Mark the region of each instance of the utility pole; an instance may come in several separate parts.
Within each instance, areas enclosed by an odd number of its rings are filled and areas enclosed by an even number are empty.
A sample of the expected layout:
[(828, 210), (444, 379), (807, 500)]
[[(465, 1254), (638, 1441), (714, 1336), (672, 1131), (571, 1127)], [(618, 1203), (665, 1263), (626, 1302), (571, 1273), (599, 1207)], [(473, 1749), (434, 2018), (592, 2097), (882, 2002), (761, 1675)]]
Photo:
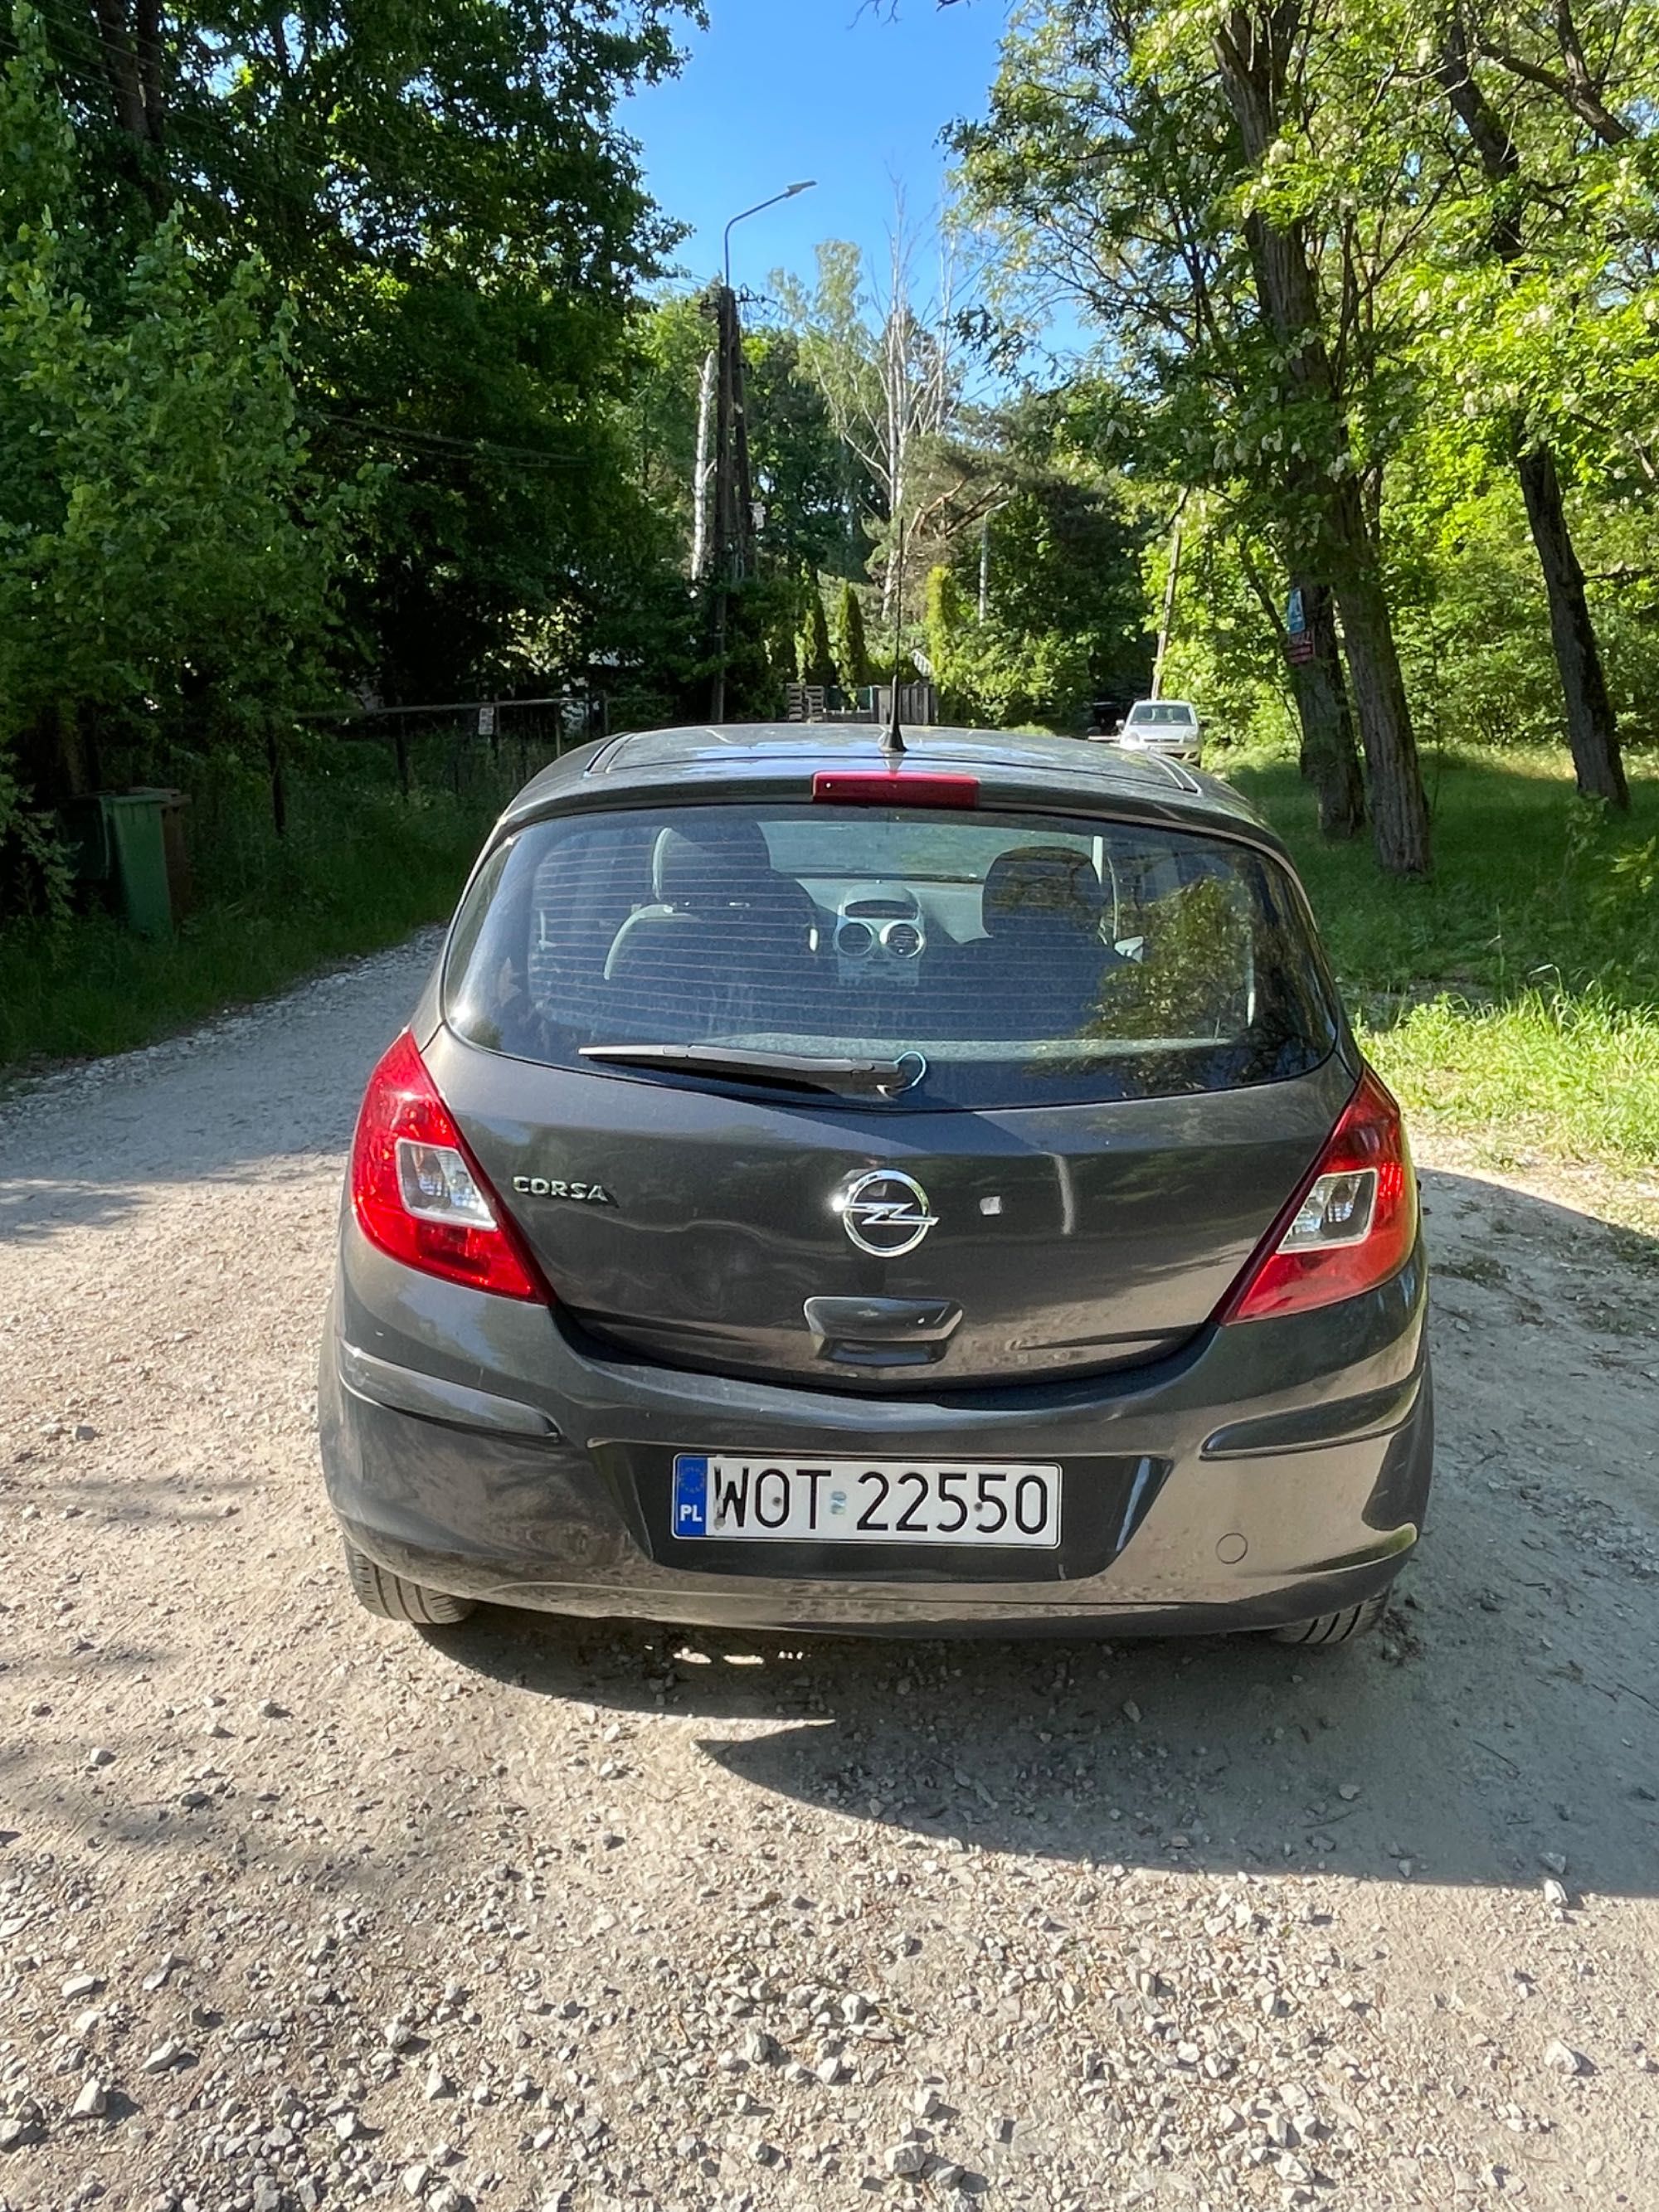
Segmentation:
[(1153, 701), (1162, 696), (1162, 682), (1171, 637), (1182, 550), (1186, 497), (1184, 492), (1174, 518), (1170, 556), (1170, 564), (1151, 692)]
[(718, 723), (725, 720), (726, 708), (726, 665), (731, 596), (754, 568), (755, 524), (746, 417), (746, 398), (740, 317), (736, 293), (723, 285), (717, 293), (716, 428), (714, 470), (714, 523), (711, 572), (714, 580), (716, 663), (711, 686), (711, 720)]
[(715, 596), (715, 663), (711, 688), (711, 720), (718, 724), (725, 720), (726, 706), (726, 665), (730, 598), (742, 555), (737, 508), (735, 423), (738, 339), (736, 301), (729, 288), (722, 285), (717, 290), (717, 386), (712, 568)]
[(711, 684), (711, 720), (723, 722), (726, 709), (726, 667), (732, 592), (754, 566), (755, 528), (746, 419), (746, 404), (740, 320), (731, 279), (731, 234), (738, 222), (813, 188), (810, 180), (800, 182), (734, 216), (724, 228), (722, 280), (714, 289), (717, 338), (714, 356), (715, 419), (712, 544), (704, 549), (714, 592), (714, 667)]

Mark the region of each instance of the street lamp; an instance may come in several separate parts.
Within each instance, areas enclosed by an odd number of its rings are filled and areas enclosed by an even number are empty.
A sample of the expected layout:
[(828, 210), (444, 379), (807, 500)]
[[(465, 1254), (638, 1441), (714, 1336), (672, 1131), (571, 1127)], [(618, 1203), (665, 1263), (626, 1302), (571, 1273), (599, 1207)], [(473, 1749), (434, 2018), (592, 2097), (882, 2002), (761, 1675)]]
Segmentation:
[(731, 234), (738, 223), (773, 206), (816, 187), (817, 179), (795, 182), (781, 191), (734, 216), (724, 228), (724, 281), (726, 290), (731, 290)]

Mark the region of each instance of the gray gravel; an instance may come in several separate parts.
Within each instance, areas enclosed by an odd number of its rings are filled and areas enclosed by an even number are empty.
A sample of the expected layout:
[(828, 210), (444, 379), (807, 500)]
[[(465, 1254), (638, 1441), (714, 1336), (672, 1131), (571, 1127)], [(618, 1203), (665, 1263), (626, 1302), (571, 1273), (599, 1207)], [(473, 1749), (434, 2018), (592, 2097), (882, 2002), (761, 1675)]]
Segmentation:
[(383, 2200), (440, 2212), (769, 2212), (775, 2207), (1343, 2208), (1659, 2205), (1659, 1350), (1656, 1249), (1553, 1197), (1431, 1164), (1443, 1484), (1430, 1543), (1382, 1639), (1341, 1655), (1225, 1642), (1182, 1647), (805, 1644), (568, 1625), (496, 1611), (427, 1638), (353, 1611), (313, 1465), (312, 1370), (343, 1151), (363, 1074), (413, 997), (429, 945), (364, 965), (178, 1043), (58, 1077), (0, 1107), (0, 2211), (308, 2212)]

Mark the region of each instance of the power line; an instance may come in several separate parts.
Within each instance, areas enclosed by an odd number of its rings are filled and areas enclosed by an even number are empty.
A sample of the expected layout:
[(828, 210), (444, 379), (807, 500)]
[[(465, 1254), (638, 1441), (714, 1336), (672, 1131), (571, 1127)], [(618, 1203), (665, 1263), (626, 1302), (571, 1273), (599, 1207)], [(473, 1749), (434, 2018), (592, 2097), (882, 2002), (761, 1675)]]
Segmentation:
[[(140, 66), (142, 59), (137, 38), (128, 46), (109, 37), (95, 23), (67, 9), (52, 6), (48, 0), (32, 0), (37, 12), (66, 36), (88, 42), (125, 66)], [(95, 86), (107, 94), (114, 90), (107, 76), (94, 76), (73, 68), (47, 45), (46, 63), (51, 74), (65, 76), (85, 86)], [(177, 58), (157, 41), (156, 61), (162, 64)], [(21, 52), (14, 42), (14, 52)]]
[(430, 447), (460, 457), (473, 455), (515, 460), (545, 468), (592, 468), (600, 457), (594, 452), (583, 454), (549, 453), (538, 448), (510, 445), (484, 439), (468, 439), (409, 428), (320, 409), (319, 417), (334, 426), (373, 441)]

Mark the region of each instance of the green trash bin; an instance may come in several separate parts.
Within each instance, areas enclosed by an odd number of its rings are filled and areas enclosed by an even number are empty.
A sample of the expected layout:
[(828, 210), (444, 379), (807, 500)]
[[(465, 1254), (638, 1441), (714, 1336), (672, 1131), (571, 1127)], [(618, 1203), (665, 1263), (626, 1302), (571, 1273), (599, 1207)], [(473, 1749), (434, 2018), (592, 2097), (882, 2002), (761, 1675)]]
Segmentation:
[(110, 881), (114, 865), (108, 826), (100, 798), (86, 797), (69, 801), (58, 812), (58, 828), (72, 878), (76, 882), (104, 885)]
[(125, 793), (100, 794), (99, 802), (107, 830), (124, 918), (135, 933), (158, 939), (172, 935), (176, 918), (175, 890), (180, 890), (179, 861), (168, 866), (173, 854), (182, 854), (181, 817), (186, 795), (167, 788), (137, 788)]

